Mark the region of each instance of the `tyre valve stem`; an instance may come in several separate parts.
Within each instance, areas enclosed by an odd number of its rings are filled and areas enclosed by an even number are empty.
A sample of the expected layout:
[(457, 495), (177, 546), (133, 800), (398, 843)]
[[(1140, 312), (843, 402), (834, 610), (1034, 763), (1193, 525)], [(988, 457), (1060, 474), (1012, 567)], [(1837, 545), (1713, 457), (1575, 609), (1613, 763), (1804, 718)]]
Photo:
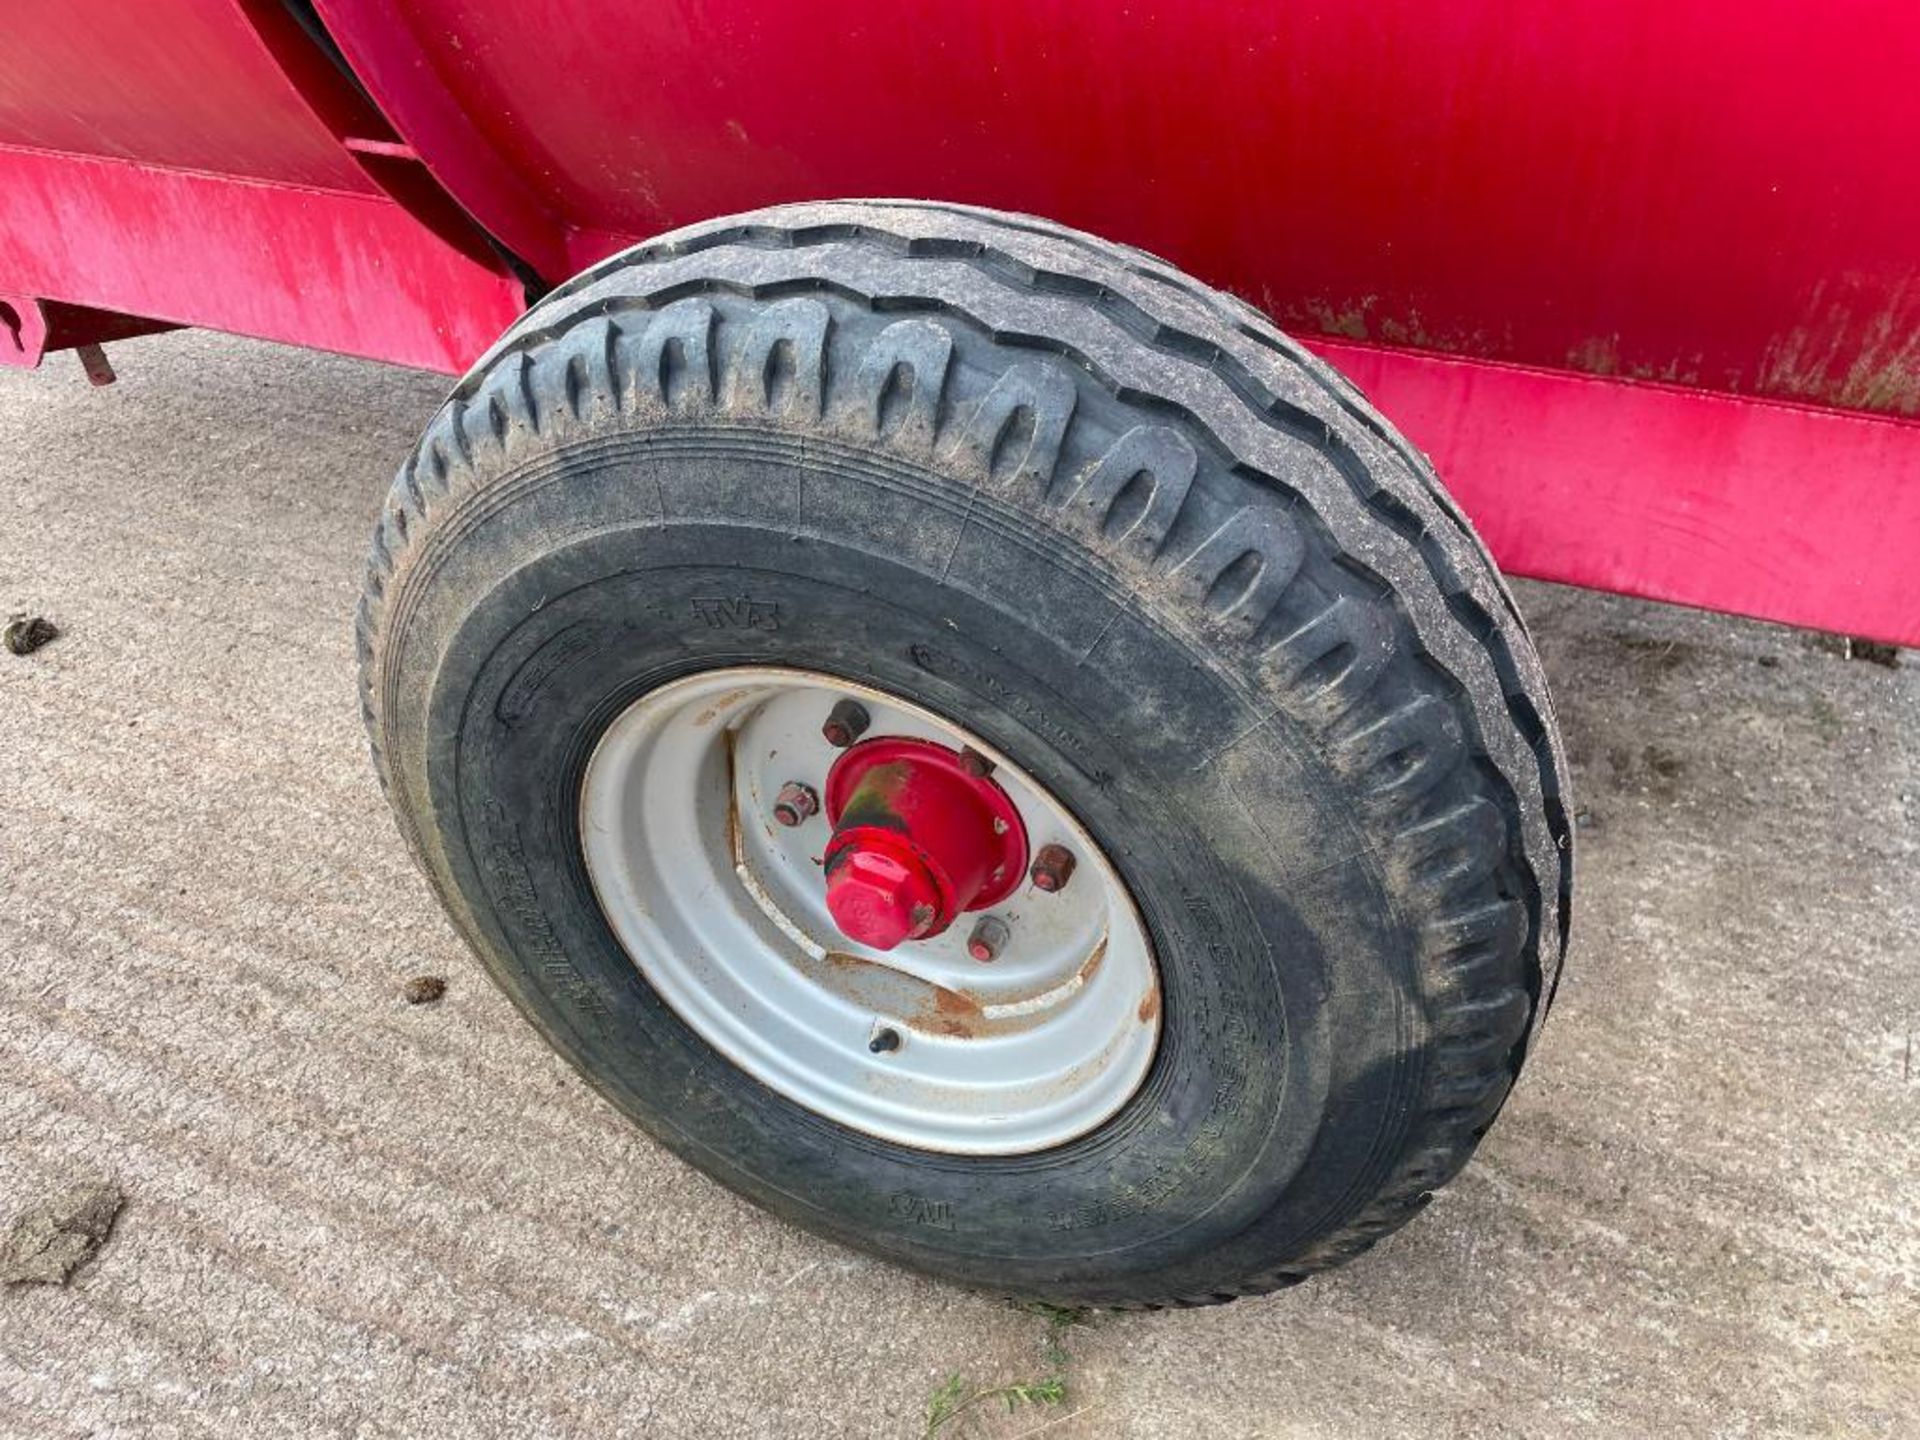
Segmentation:
[(869, 1042), (869, 1050), (876, 1054), (884, 1054), (897, 1050), (902, 1042), (898, 1032), (890, 1027), (882, 1027), (874, 1033)]

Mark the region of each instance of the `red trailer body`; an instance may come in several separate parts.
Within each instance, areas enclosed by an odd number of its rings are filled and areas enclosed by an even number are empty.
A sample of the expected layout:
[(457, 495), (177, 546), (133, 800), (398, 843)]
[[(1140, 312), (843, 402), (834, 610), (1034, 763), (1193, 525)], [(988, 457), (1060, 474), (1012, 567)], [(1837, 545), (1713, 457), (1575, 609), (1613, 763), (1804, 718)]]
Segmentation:
[(151, 0), (147, 5), (0, 3), (0, 359), (32, 365), (44, 349), (126, 334), (136, 321), (203, 326), (448, 371), (466, 367), (542, 288), (644, 236), (699, 218), (786, 200), (863, 195), (928, 196), (1038, 213), (1154, 251), (1267, 311), (1354, 379), (1434, 460), (1508, 571), (1911, 643), (1920, 641), (1920, 597), (1907, 579), (1920, 531), (1920, 197), (1907, 158), (1920, 134), (1920, 17), (1901, 8), (1662, 0), (1542, 7), (1506, 0), (1281, 7), (1223, 0), (1120, 6), (1065, 0), (888, 7), (719, 0), (634, 7), (609, 0)]

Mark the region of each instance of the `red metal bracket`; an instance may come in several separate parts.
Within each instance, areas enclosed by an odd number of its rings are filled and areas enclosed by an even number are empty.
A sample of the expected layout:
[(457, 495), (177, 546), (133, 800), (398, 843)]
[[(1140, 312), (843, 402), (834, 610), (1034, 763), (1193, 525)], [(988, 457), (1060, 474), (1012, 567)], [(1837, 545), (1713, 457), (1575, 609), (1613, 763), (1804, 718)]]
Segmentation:
[[(181, 328), (176, 323), (21, 295), (0, 293), (0, 365), (26, 369), (36, 368), (45, 354), (67, 349), (96, 348), (107, 342)], [(96, 362), (89, 357), (90, 377)]]

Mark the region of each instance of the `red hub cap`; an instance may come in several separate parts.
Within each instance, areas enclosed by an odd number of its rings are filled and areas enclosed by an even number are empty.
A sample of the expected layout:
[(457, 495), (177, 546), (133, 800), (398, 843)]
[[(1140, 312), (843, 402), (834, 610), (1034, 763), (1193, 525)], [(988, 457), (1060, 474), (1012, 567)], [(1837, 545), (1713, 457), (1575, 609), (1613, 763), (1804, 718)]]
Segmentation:
[(1019, 813), (975, 757), (918, 738), (883, 738), (858, 743), (839, 757), (826, 779), (826, 813), (835, 830), (824, 855), (828, 907), (841, 931), (854, 941), (881, 950), (941, 933), (962, 913), (986, 908), (1008, 897), (1022, 881), (1027, 865), (1027, 839)]

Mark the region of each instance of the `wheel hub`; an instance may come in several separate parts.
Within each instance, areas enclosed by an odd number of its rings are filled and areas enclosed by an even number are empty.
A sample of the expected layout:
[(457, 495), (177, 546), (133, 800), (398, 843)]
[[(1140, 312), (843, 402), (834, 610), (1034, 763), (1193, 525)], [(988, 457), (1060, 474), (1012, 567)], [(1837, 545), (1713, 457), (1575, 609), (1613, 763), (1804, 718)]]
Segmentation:
[(824, 854), (827, 907), (844, 936), (879, 950), (940, 934), (963, 912), (989, 908), (1013, 893), (1026, 869), (1027, 834), (1017, 807), (985, 772), (986, 762), (975, 752), (957, 751), (927, 740), (887, 737), (860, 742), (836, 760), (826, 785), (827, 815), (835, 830)]

